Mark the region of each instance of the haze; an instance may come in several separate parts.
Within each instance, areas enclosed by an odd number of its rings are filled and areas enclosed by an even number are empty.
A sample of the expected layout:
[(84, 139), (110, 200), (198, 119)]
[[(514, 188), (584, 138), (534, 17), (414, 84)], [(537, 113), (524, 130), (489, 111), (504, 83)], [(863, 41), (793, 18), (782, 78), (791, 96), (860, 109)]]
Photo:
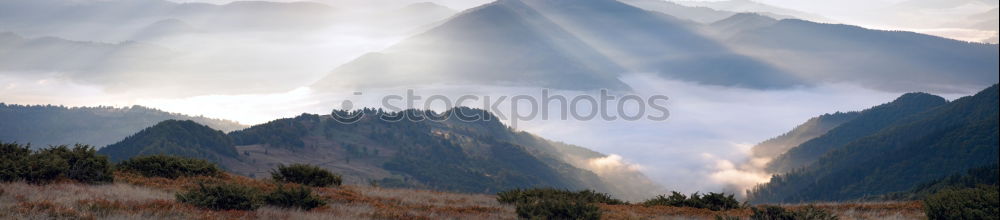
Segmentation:
[[(194, 8), (183, 12), (160, 9), (177, 7), (175, 3), (152, 0), (137, 0), (125, 5), (64, 14), (43, 10), (55, 7), (74, 7), (65, 2), (115, 2), (109, 1), (40, 0), (29, 3), (6, 1), (0, 4), (0, 59), (0, 102), (15, 104), (50, 104), (74, 106), (119, 106), (142, 105), (173, 112), (234, 120), (249, 125), (304, 113), (328, 114), (344, 100), (353, 100), (356, 107), (379, 107), (380, 97), (413, 89), (425, 95), (506, 95), (533, 94), (544, 86), (564, 95), (593, 94), (594, 88), (611, 87), (622, 93), (669, 96), (670, 119), (663, 122), (533, 120), (519, 125), (518, 129), (612, 155), (600, 169), (638, 169), (669, 189), (688, 192), (722, 190), (740, 192), (748, 186), (767, 180), (766, 174), (748, 173), (734, 168), (748, 161), (750, 146), (784, 132), (814, 116), (837, 111), (856, 111), (892, 100), (905, 92), (926, 91), (952, 98), (971, 94), (996, 82), (997, 1), (983, 0), (802, 1), (784, 0), (759, 0), (765, 4), (810, 14), (831, 23), (842, 23), (887, 30), (908, 30), (972, 42), (993, 42), (972, 44), (935, 38), (927, 42), (959, 46), (947, 51), (928, 49), (914, 59), (940, 61), (920, 66), (896, 59), (897, 54), (877, 54), (862, 59), (832, 51), (814, 56), (832, 56), (849, 63), (879, 58), (861, 67), (887, 72), (884, 77), (862, 77), (869, 73), (828, 63), (803, 61), (792, 63), (764, 43), (743, 47), (731, 46), (738, 42), (758, 40), (768, 36), (752, 35), (730, 39), (724, 34), (703, 38), (690, 45), (639, 45), (620, 38), (647, 39), (648, 33), (622, 33), (613, 36), (596, 30), (571, 16), (546, 16), (552, 23), (563, 31), (548, 29), (535, 34), (501, 32), (518, 27), (488, 27), (506, 35), (487, 38), (455, 37), (439, 33), (469, 33), (463, 26), (438, 27), (449, 19), (489, 1), (444, 0), (427, 3), (417, 0), (324, 0), (308, 5), (275, 5), (218, 0), (176, 0)], [(546, 53), (531, 53), (540, 60), (563, 61), (606, 71), (594, 71), (592, 75), (563, 75), (529, 74), (510, 80), (488, 69), (464, 63), (503, 65), (524, 54), (495, 43), (557, 39), (557, 43)], [(641, 50), (676, 49), (678, 56), (703, 56), (718, 59), (683, 67), (703, 71), (724, 60), (740, 64), (732, 68), (760, 70), (740, 76), (664, 73), (651, 71), (678, 63), (648, 61)], [(498, 13), (467, 20), (470, 27), (488, 21), (509, 20)], [(556, 71), (568, 66), (539, 61), (530, 68)], [(954, 54), (974, 54), (971, 58), (942, 61), (933, 55), (948, 57)], [(247, 16), (276, 7), (283, 7), (266, 18)], [(914, 78), (891, 74), (891, 69), (913, 70)], [(941, 75), (942, 67), (957, 63), (954, 75)], [(703, 36), (692, 29), (690, 36), (678, 34), (676, 40)], [(46, 12), (44, 19), (30, 11), (14, 12), (26, 8)], [(124, 13), (139, 6), (152, 13)], [(506, 55), (489, 57), (469, 56), (488, 52)], [(907, 35), (907, 39), (926, 40), (923, 35)], [(719, 54), (692, 54), (688, 51), (711, 51)], [(795, 53), (797, 48), (781, 48), (780, 52)], [(107, 16), (81, 20), (76, 19), (97, 14)], [(458, 44), (478, 40), (492, 44)], [(545, 5), (529, 5), (545, 13)], [(817, 43), (817, 47), (842, 45)], [(993, 71), (992, 77), (977, 73)], [(447, 63), (461, 57), (464, 62)], [(431, 57), (428, 51), (444, 54)]]

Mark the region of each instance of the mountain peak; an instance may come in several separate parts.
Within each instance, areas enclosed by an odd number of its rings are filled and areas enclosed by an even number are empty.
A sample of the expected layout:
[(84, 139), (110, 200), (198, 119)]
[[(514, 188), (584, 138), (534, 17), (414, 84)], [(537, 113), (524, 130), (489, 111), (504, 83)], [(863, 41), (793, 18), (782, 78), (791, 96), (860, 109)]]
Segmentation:
[(894, 103), (944, 103), (948, 101), (942, 97), (922, 92), (913, 92), (911, 93), (907, 93), (899, 97), (892, 102)]
[(198, 123), (191, 120), (165, 120), (151, 127), (145, 129), (116, 143), (100, 149), (99, 153), (108, 155), (111, 160), (118, 161), (140, 155), (147, 155), (166, 154), (205, 159), (218, 162), (223, 158), (237, 157), (234, 141), (223, 132)]

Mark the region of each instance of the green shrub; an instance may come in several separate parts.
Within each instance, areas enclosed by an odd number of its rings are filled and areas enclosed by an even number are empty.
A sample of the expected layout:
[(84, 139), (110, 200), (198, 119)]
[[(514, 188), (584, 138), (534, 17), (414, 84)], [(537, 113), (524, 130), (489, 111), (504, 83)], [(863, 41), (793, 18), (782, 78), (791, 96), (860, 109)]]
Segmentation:
[(324, 187), (333, 185), (339, 187), (342, 183), (342, 177), (316, 166), (303, 164), (294, 164), (289, 166), (279, 165), (278, 169), (271, 172), (272, 177), (275, 181), (296, 183), (309, 186), (318, 187)]
[(675, 191), (673, 191), (670, 196), (660, 195), (641, 204), (648, 206), (663, 206), (686, 207), (701, 208), (710, 209), (716, 211), (740, 208), (740, 204), (738, 200), (736, 200), (733, 194), (713, 193), (702, 195), (698, 193), (693, 193), (690, 197)]
[(549, 188), (537, 188), (524, 190), (518, 189), (506, 191), (498, 193), (498, 202), (510, 204), (524, 203), (526, 202), (538, 200), (562, 200), (577, 201), (585, 203), (601, 203), (614, 205), (625, 204), (623, 201), (613, 198), (607, 194), (596, 192), (592, 190), (586, 190), (574, 192), (566, 190), (561, 190)]
[(528, 202), (516, 203), (516, 212), (520, 218), (527, 219), (550, 219), (581, 220), (600, 219), (602, 213), (599, 208), (594, 204), (582, 201), (577, 201), (566, 199), (541, 199)]
[(105, 183), (113, 181), (113, 175), (112, 166), (107, 157), (103, 155), (98, 155), (96, 149), (90, 146), (77, 144), (72, 148), (65, 146), (61, 146), (44, 149), (37, 153), (42, 155), (49, 154), (56, 155), (56, 157), (63, 159), (67, 163), (68, 169), (64, 171), (63, 176), (69, 179), (85, 183)]
[(326, 204), (321, 198), (312, 194), (312, 190), (309, 188), (304, 186), (294, 187), (286, 190), (284, 186), (279, 186), (276, 190), (265, 196), (264, 201), (269, 205), (287, 208), (297, 208), (307, 210), (322, 206)]
[(254, 210), (258, 208), (262, 205), (261, 193), (259, 189), (249, 187), (237, 184), (227, 183), (205, 186), (207, 185), (200, 183), (197, 188), (184, 193), (178, 193), (176, 196), (177, 201), (193, 205), (198, 207), (216, 210)]
[(998, 209), (1000, 209), (1000, 202), (998, 202), (998, 188), (995, 184), (990, 186), (982, 185), (976, 188), (972, 188), (953, 190), (946, 190), (933, 194), (924, 200), (925, 211), (928, 219), (1000, 219)]
[(152, 156), (142, 156), (136, 157), (120, 162), (117, 166), (118, 170), (126, 172), (133, 172), (148, 177), (161, 177), (174, 179), (174, 178), (190, 176), (219, 176), (222, 172), (214, 163), (199, 159), (162, 155), (154, 155)]
[(802, 208), (796, 211), (790, 211), (779, 206), (766, 205), (759, 207), (751, 207), (752, 213), (750, 217), (751, 220), (835, 220), (837, 217), (824, 210), (815, 207), (810, 205)]
[(56, 180), (63, 179), (73, 180), (84, 183), (104, 183), (113, 181), (111, 165), (105, 156), (98, 155), (93, 147), (82, 145), (76, 145), (72, 148), (65, 146), (58, 146), (40, 150), (33, 153), (28, 146), (21, 146), (17, 144), (0, 144), (0, 163), (5, 168), (0, 171), (0, 181), (14, 181), (23, 180), (30, 183), (39, 184), (49, 183)]
[(796, 218), (796, 219), (813, 220), (834, 220), (838, 219), (836, 216), (825, 210), (816, 207), (811, 205), (810, 205), (793, 212)]
[(0, 182), (8, 182), (22, 180), (27, 170), (26, 162), (32, 153), (29, 146), (24, 146), (14, 143), (0, 143), (0, 167), (4, 168), (0, 170)]
[(69, 170), (69, 165), (67, 161), (55, 154), (48, 154), (34, 153), (28, 157), (24, 164), (26, 167), (20, 178), (32, 184), (45, 184), (50, 183), (62, 177), (64, 173)]

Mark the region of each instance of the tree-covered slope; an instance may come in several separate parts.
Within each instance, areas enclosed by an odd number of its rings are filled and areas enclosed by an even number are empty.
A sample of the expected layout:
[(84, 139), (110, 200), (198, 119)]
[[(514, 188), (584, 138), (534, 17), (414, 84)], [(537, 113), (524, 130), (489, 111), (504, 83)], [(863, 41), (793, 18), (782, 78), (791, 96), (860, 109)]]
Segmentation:
[(427, 111), (411, 110), (393, 113), (372, 109), (367, 109), (351, 113), (337, 111), (337, 115), (358, 114), (363, 113), (366, 117), (353, 123), (343, 123), (328, 115), (305, 114), (292, 118), (280, 119), (232, 132), (227, 135), (192, 122), (168, 121), (147, 129), (101, 151), (116, 160), (144, 154), (168, 154), (209, 159), (218, 163), (231, 172), (249, 176), (265, 176), (272, 169), (281, 164), (303, 163), (315, 165), (343, 175), (345, 182), (352, 184), (376, 184), (387, 187), (417, 188), (480, 193), (491, 193), (518, 188), (547, 187), (570, 189), (593, 189), (614, 194), (623, 198), (640, 199), (661, 189), (638, 171), (627, 171), (608, 176), (601, 176), (588, 169), (589, 161), (607, 156), (580, 147), (549, 141), (525, 132), (514, 131), (488, 112), (469, 108), (457, 108), (441, 114), (458, 114), (481, 117), (473, 120), (464, 120), (454, 117), (444, 120), (392, 120), (384, 117), (402, 114), (418, 115), (439, 114)]
[(901, 192), (892, 193), (877, 197), (874, 199), (895, 201), (902, 200), (908, 200), (923, 199), (938, 192), (946, 190), (950, 190), (970, 188), (974, 188), (980, 185), (992, 185), (996, 186), (1000, 181), (1000, 171), (997, 164), (994, 164), (971, 169), (967, 171), (955, 174), (942, 178), (925, 182), (905, 191)]
[(172, 155), (204, 159), (218, 163), (227, 158), (238, 158), (232, 139), (223, 132), (211, 128), (192, 121), (167, 120), (145, 129), (119, 142), (100, 149), (98, 153), (106, 155), (113, 161), (119, 161), (142, 155)]
[(221, 120), (177, 114), (140, 106), (135, 106), (122, 108), (108, 107), (69, 107), (46, 105), (13, 105), (0, 103), (0, 141), (29, 143), (35, 148), (57, 145), (81, 143), (101, 147), (114, 143), (145, 128), (155, 125), (161, 121), (174, 119), (179, 120), (192, 120), (219, 130), (228, 131), (244, 128), (244, 126), (232, 121)]
[(847, 143), (823, 155), (819, 160), (803, 169), (773, 177), (769, 183), (756, 187), (749, 194), (751, 201), (757, 203), (825, 201), (843, 201), (907, 190), (921, 183), (975, 168), (997, 163), (998, 159), (998, 98), (997, 86), (995, 85), (975, 95), (959, 99), (949, 103), (895, 122), (862, 138)]
[[(281, 119), (230, 133), (237, 143), (250, 151), (248, 158), (262, 166), (306, 160), (345, 175), (348, 181), (375, 181), (384, 186), (425, 188), (466, 192), (496, 192), (509, 189), (535, 187), (551, 187), (573, 189), (597, 189), (606, 191), (601, 179), (593, 173), (565, 162), (553, 146), (526, 133), (516, 132), (499, 122), (496, 117), (480, 110), (462, 108), (442, 113), (447, 115), (461, 110), (467, 115), (477, 115), (494, 118), (490, 120), (461, 120), (454, 118), (439, 121), (433, 120), (414, 121), (410, 120), (388, 121), (379, 118), (391, 113), (370, 109), (363, 110), (365, 118), (355, 123), (342, 123), (327, 116), (305, 114), (295, 118)], [(427, 115), (427, 111), (407, 110), (402, 114)], [(250, 166), (235, 172), (253, 172), (257, 166)]]
[(924, 93), (908, 93), (891, 102), (862, 111), (853, 119), (840, 125), (820, 136), (810, 140), (790, 149), (770, 162), (767, 166), (768, 171), (776, 173), (783, 173), (801, 168), (814, 162), (828, 152), (863, 137), (870, 135), (912, 115), (946, 104), (946, 100), (940, 97)]
[(775, 138), (769, 139), (754, 146), (751, 150), (752, 156), (760, 158), (772, 158), (780, 155), (786, 152), (790, 149), (812, 139), (825, 134), (840, 125), (856, 118), (861, 113), (855, 112), (848, 112), (846, 113), (839, 112), (831, 114), (827, 114), (812, 118), (790, 131)]

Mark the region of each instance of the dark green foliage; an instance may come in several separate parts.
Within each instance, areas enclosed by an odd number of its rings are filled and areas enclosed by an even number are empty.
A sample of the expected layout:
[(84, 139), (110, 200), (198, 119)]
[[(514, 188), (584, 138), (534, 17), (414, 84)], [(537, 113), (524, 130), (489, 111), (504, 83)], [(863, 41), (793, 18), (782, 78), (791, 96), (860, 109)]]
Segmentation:
[(223, 172), (213, 163), (199, 159), (162, 155), (153, 155), (151, 156), (139, 156), (120, 162), (116, 168), (121, 171), (137, 173), (147, 177), (154, 177), (175, 178), (189, 176), (217, 176)]
[(516, 212), (519, 218), (528, 219), (545, 219), (568, 220), (593, 220), (600, 219), (602, 214), (598, 206), (586, 202), (563, 199), (542, 199), (516, 204)]
[(923, 199), (931, 195), (944, 190), (955, 189), (974, 188), (979, 185), (998, 185), (1000, 181), (1000, 171), (997, 164), (971, 169), (963, 173), (953, 175), (943, 178), (923, 183), (907, 191), (888, 194), (877, 198), (880, 200), (904, 200)]
[(924, 200), (925, 211), (928, 218), (933, 220), (938, 219), (1000, 219), (1000, 194), (998, 194), (998, 188), (996, 185), (988, 186), (984, 185), (976, 188), (960, 189), (956, 190), (950, 189), (942, 191), (930, 196)]
[(98, 155), (92, 147), (84, 145), (77, 145), (72, 148), (65, 146), (52, 147), (35, 152), (31, 152), (27, 146), (21, 146), (17, 144), (0, 144), (0, 150), (3, 154), (0, 158), (0, 164), (4, 165), (4, 169), (0, 170), (0, 181), (14, 181), (23, 180), (31, 183), (42, 184), (61, 179), (67, 179), (90, 184), (111, 182), (113, 178), (111, 165), (105, 156)]
[(296, 183), (315, 187), (340, 186), (342, 183), (342, 177), (316, 166), (304, 164), (294, 164), (287, 166), (283, 165), (279, 165), (279, 167), (271, 172), (272, 178), (277, 181)]
[(531, 201), (544, 200), (563, 200), (576, 201), (584, 203), (600, 203), (613, 205), (626, 204), (623, 201), (613, 198), (607, 194), (596, 192), (592, 190), (572, 191), (547, 188), (536, 188), (534, 189), (528, 189), (524, 190), (520, 189), (511, 190), (497, 193), (498, 197), (498, 202), (509, 204), (530, 203)]
[(518, 189), (501, 192), (498, 193), (498, 202), (506, 204), (511, 204), (515, 205), (518, 216), (525, 219), (599, 219), (601, 215), (600, 209), (594, 204), (599, 203), (616, 205), (617, 204), (626, 204), (623, 201), (612, 198), (608, 195), (590, 190), (586, 190), (574, 192), (566, 190), (561, 190), (549, 188), (537, 188), (524, 190)]
[(0, 170), (0, 182), (4, 182), (15, 181), (21, 179), (23, 174), (26, 172), (27, 168), (25, 164), (32, 152), (29, 146), (24, 146), (14, 143), (6, 143), (0, 142), (0, 167), (4, 168)]
[(790, 211), (779, 206), (765, 205), (766, 206), (755, 207), (751, 207), (752, 213), (750, 217), (751, 220), (835, 220), (837, 217), (824, 210), (811, 206), (807, 206), (795, 211)]
[(13, 105), (0, 103), (0, 140), (7, 141), (17, 141), (21, 143), (31, 143), (33, 147), (46, 147), (52, 145), (79, 143), (94, 146), (104, 146), (115, 143), (140, 130), (154, 125), (162, 121), (171, 119), (184, 120), (192, 120), (219, 129), (227, 131), (239, 129), (245, 127), (235, 122), (175, 114), (141, 106), (135, 106), (122, 108), (108, 107), (68, 107), (48, 105)]
[(30, 183), (39, 184), (49, 183), (59, 179), (69, 170), (69, 165), (67, 161), (55, 154), (50, 154), (34, 153), (26, 160), (24, 165), (25, 167), (24, 171), (20, 176), (21, 179)]
[(156, 125), (145, 129), (116, 143), (101, 149), (100, 153), (107, 155), (114, 161), (121, 161), (132, 157), (146, 155), (172, 155), (190, 158), (197, 158), (217, 162), (224, 157), (239, 157), (231, 138), (221, 131), (190, 121), (167, 120)]
[(84, 145), (77, 145), (72, 148), (65, 146), (54, 147), (41, 150), (37, 154), (43, 155), (50, 154), (65, 161), (68, 168), (62, 175), (69, 179), (85, 183), (102, 183), (111, 182), (113, 178), (112, 166), (106, 156), (98, 155), (96, 150), (93, 147)]
[(737, 216), (720, 215), (716, 215), (715, 218), (717, 220), (741, 220), (741, 218)]
[(317, 196), (313, 195), (310, 188), (303, 186), (289, 188), (287, 189), (283, 186), (279, 186), (276, 190), (268, 194), (264, 197), (264, 201), (269, 205), (287, 208), (297, 208), (305, 210), (308, 210), (325, 205), (327, 203)]
[(999, 104), (998, 89), (995, 85), (973, 96), (961, 98), (942, 106), (902, 119), (878, 131), (839, 147), (827, 153), (820, 159), (804, 169), (774, 176), (769, 183), (754, 188), (747, 194), (752, 203), (767, 203), (853, 200), (878, 195), (909, 190), (922, 183), (938, 179), (974, 168), (998, 163), (1000, 151), (1000, 132), (997, 121)]
[(861, 112), (851, 120), (844, 123), (816, 138), (807, 141), (796, 147), (792, 148), (769, 163), (767, 169), (772, 172), (781, 173), (788, 172), (803, 167), (816, 161), (826, 153), (853, 141), (870, 135), (910, 116), (947, 104), (947, 99), (924, 93), (910, 93), (902, 96), (892, 102), (870, 108)]
[(271, 147), (291, 149), (305, 147), (305, 144), (301, 138), (309, 134), (309, 129), (321, 123), (319, 116), (311, 114), (303, 114), (294, 118), (280, 119), (263, 124), (253, 126), (249, 128), (229, 133), (237, 145), (267, 144)]
[(237, 184), (229, 183), (216, 184), (212, 185), (207, 185), (200, 183), (198, 187), (187, 192), (176, 194), (177, 201), (193, 205), (198, 207), (216, 210), (254, 210), (258, 208), (262, 205), (262, 192), (258, 189)]
[(655, 198), (646, 201), (641, 204), (648, 206), (664, 206), (687, 207), (710, 209), (716, 211), (740, 208), (740, 204), (738, 200), (737, 201), (732, 193), (728, 195), (721, 193), (710, 193), (703, 195), (696, 192), (689, 196), (673, 191), (670, 196), (660, 195)]

